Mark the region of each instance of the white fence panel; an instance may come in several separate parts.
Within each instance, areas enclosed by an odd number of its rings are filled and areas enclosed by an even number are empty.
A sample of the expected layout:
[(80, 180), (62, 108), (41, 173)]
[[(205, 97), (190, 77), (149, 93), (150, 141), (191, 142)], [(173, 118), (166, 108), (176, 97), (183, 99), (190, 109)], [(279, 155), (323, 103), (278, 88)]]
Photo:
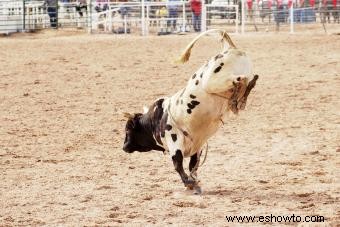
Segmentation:
[(0, 4), (1, 9), (0, 12), (0, 33), (9, 33), (16, 32), (22, 30), (22, 20), (23, 22), (22, 15), (23, 15), (22, 11), (23, 7), (22, 2), (18, 1), (2, 1)]
[(239, 17), (239, 6), (237, 5), (231, 5), (219, 3), (220, 4), (206, 4), (205, 3), (203, 12), (205, 12), (205, 17), (203, 18), (202, 16), (202, 24), (205, 29), (211, 29), (216, 28), (223, 29), (229, 32), (234, 33), (238, 33), (239, 25), (240, 22)]
[(95, 13), (92, 14), (92, 30), (95, 31), (113, 32), (118, 34), (123, 33), (130, 33), (132, 28), (140, 33), (142, 28), (141, 23), (142, 21), (140, 11), (141, 13), (141, 4), (129, 4), (131, 3), (125, 4), (113, 3), (108, 5), (107, 9), (103, 10), (103, 11), (96, 9)]

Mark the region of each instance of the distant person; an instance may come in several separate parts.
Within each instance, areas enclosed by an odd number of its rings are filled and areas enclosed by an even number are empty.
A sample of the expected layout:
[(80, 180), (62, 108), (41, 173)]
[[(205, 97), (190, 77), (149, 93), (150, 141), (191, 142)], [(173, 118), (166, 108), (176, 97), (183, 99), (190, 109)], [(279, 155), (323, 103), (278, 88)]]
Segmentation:
[(108, 0), (96, 0), (96, 4), (95, 8), (96, 12), (100, 12), (108, 10), (109, 6), (108, 8)]
[(178, 15), (178, 5), (172, 4), (171, 3), (175, 3), (179, 1), (177, 0), (168, 0), (168, 4), (169, 2), (170, 4), (167, 5), (168, 15), (169, 19), (170, 18), (167, 22), (168, 27), (170, 27), (172, 22), (172, 26), (173, 30), (176, 30), (177, 19)]
[(195, 32), (200, 32), (201, 30), (201, 18), (202, 4), (201, 0), (190, 0), (190, 5), (192, 12), (193, 23), (193, 27)]
[(121, 15), (122, 19), (124, 19), (124, 18), (129, 16), (129, 9), (130, 11), (129, 7), (127, 7), (124, 3), (129, 1), (125, 0), (119, 0), (119, 3), (120, 1), (122, 5), (121, 6), (119, 9), (119, 11)]
[(57, 28), (58, 20), (57, 9), (58, 5), (57, 4), (57, 0), (45, 0), (44, 3), (44, 4), (47, 8), (47, 10), (50, 20), (50, 24), (51, 28)]
[(78, 0), (76, 7), (76, 11), (77, 11), (80, 17), (83, 17), (84, 10), (86, 13), (87, 9), (87, 1), (85, 0)]
[(239, 26), (242, 22), (242, 1), (241, 0), (237, 0), (238, 10)]
[(247, 0), (247, 17), (252, 20), (253, 18), (253, 0)]
[[(159, 25), (158, 35), (166, 35), (171, 33), (169, 32), (168, 34), (167, 27), (167, 21), (165, 20), (157, 20), (160, 26)], [(156, 10), (156, 18), (160, 18), (164, 19), (168, 16), (168, 12), (165, 6), (162, 6), (160, 9)]]

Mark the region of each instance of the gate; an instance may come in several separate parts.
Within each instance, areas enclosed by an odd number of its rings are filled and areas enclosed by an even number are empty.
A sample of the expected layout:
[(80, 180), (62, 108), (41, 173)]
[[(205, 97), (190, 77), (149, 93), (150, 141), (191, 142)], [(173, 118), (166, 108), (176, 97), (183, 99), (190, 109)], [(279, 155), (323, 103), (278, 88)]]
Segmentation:
[(240, 22), (239, 13), (239, 5), (227, 4), (227, 2), (221, 2), (217, 4), (207, 4), (203, 5), (202, 10), (202, 31), (215, 28), (225, 30), (229, 32), (233, 32), (238, 33), (238, 27)]

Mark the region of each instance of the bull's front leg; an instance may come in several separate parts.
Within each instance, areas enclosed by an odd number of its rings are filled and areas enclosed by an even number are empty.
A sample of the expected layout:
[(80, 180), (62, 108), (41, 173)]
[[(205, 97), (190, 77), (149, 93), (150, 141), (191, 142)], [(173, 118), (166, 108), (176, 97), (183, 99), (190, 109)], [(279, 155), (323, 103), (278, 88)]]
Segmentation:
[(179, 174), (185, 186), (189, 188), (193, 188), (194, 187), (196, 183), (194, 179), (190, 178), (185, 172), (183, 166), (183, 156), (182, 151), (178, 149), (172, 157), (173, 162), (175, 169)]
[(184, 184), (188, 189), (192, 189), (196, 187), (197, 185), (197, 180), (192, 177), (187, 175), (184, 170), (183, 165), (183, 160), (185, 151), (185, 136), (181, 131), (176, 128), (176, 124), (168, 120), (167, 123), (165, 127), (164, 135), (166, 143), (176, 171), (177, 171), (180, 176), (182, 181)]

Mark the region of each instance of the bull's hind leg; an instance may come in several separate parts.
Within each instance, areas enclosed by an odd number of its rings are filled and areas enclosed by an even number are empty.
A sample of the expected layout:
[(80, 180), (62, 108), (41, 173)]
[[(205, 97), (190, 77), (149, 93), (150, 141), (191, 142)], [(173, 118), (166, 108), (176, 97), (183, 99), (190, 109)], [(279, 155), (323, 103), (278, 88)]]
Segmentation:
[(195, 167), (197, 163), (198, 159), (198, 155), (197, 153), (195, 154), (192, 156), (191, 156), (189, 164), (189, 171), (192, 172), (192, 171)]
[(195, 181), (194, 187), (192, 189), (194, 190), (194, 194), (201, 194), (202, 192), (202, 191), (198, 183), (199, 183), (199, 180), (197, 178), (197, 171), (199, 166), (200, 160), (201, 152), (199, 152), (191, 156), (189, 164), (190, 177)]
[(201, 152), (199, 152), (190, 157), (189, 167), (190, 175), (193, 179), (197, 180), (197, 172), (199, 165), (200, 160)]

